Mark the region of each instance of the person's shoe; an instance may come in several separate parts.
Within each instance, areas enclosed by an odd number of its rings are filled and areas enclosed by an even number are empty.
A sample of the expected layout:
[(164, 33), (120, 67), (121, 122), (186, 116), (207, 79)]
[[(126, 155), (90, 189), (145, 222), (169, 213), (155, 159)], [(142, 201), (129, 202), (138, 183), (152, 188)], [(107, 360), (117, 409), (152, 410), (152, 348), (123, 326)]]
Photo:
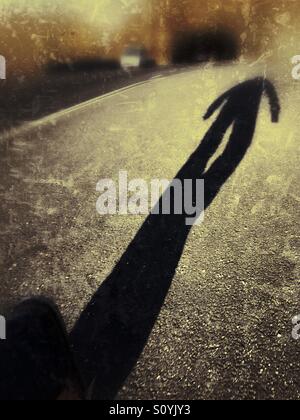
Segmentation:
[(6, 331), (7, 339), (0, 342), (0, 400), (45, 400), (68, 399), (81, 399), (83, 394), (79, 377), (70, 349), (64, 323), (58, 310), (49, 300), (37, 298), (24, 301), (15, 308), (11, 316), (7, 320)]

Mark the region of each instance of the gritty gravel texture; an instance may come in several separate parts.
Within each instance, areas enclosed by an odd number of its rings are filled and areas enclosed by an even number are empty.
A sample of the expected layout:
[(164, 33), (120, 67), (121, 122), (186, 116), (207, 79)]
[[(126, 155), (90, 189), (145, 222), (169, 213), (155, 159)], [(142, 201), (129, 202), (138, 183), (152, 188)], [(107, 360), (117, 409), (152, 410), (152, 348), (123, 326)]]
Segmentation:
[[(296, 399), (300, 398), (299, 375), (300, 345), (291, 338), (292, 318), (300, 312), (299, 297), (299, 122), (297, 108), (300, 86), (289, 79), (274, 78), (283, 105), (280, 124), (271, 124), (267, 101), (263, 102), (252, 147), (242, 163), (207, 210), (204, 225), (194, 227), (189, 236), (170, 289), (147, 344), (138, 362), (118, 394), (119, 399), (240, 399)], [(0, 264), (2, 273), (0, 307), (4, 311), (11, 304), (28, 295), (44, 295), (54, 298), (63, 314), (69, 329), (73, 327), (87, 303), (113, 269), (144, 221), (145, 217), (100, 217), (95, 210), (97, 181), (102, 178), (118, 178), (119, 169), (127, 169), (130, 178), (163, 178), (172, 179), (198, 145), (211, 123), (200, 119), (210, 103), (231, 86), (252, 76), (243, 66), (233, 66), (201, 69), (154, 80), (148, 84), (117, 94), (83, 109), (17, 132), (9, 140), (7, 153), (1, 156)]]

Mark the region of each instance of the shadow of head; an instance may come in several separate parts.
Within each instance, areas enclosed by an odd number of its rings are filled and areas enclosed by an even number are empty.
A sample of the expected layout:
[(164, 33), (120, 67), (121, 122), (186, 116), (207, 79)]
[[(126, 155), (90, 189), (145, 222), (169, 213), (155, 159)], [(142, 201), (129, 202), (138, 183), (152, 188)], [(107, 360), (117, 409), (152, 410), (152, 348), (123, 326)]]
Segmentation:
[(211, 61), (219, 62), (230, 61), (237, 59), (240, 51), (239, 43), (235, 35), (227, 30), (213, 30), (197, 31), (181, 33), (177, 33), (173, 42), (172, 51), (172, 60), (174, 64), (194, 64)]

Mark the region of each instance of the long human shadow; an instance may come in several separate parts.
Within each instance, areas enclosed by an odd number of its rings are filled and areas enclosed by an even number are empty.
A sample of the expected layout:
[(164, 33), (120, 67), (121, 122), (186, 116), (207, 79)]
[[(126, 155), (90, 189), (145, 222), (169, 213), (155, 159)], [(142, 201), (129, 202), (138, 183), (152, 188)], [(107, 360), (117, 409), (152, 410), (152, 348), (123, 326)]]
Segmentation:
[[(167, 295), (185, 246), (191, 227), (186, 225), (186, 214), (179, 215), (174, 213), (169, 215), (150, 215), (145, 222), (110, 275), (100, 287), (83, 312), (71, 333), (71, 343), (86, 386), (93, 399), (113, 399), (136, 364), (147, 342)], [(210, 205), (227, 179), (231, 176), (245, 155), (252, 142), (261, 100), (264, 93), (268, 96), (270, 104), (273, 122), (278, 122), (280, 110), (279, 100), (274, 87), (268, 80), (258, 78), (238, 85), (224, 94), (212, 104), (204, 118), (208, 118), (220, 107), (224, 104), (219, 115), (205, 136), (201, 144), (177, 174), (176, 179), (183, 181), (191, 178), (195, 184), (197, 179), (205, 179), (205, 209)], [(227, 146), (221, 157), (217, 159), (206, 172), (206, 166), (219, 147), (226, 132), (232, 125), (232, 132)], [(193, 192), (193, 203), (196, 204), (196, 189), (194, 185)], [(174, 205), (174, 194), (171, 194), (171, 200)]]

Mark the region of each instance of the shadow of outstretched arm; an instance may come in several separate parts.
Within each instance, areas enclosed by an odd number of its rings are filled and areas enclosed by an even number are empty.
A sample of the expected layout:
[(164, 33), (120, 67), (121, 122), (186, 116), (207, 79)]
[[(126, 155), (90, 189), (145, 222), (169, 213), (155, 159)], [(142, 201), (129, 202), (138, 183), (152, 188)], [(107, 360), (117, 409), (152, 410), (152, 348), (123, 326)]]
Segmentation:
[(228, 98), (234, 89), (231, 89), (221, 96), (214, 102), (212, 104), (208, 109), (206, 113), (203, 117), (204, 120), (206, 120), (210, 118), (222, 105)]
[(274, 123), (278, 123), (281, 109), (279, 98), (277, 94), (276, 90), (274, 86), (268, 79), (264, 80), (264, 90), (269, 100), (270, 107), (271, 111), (272, 122)]

